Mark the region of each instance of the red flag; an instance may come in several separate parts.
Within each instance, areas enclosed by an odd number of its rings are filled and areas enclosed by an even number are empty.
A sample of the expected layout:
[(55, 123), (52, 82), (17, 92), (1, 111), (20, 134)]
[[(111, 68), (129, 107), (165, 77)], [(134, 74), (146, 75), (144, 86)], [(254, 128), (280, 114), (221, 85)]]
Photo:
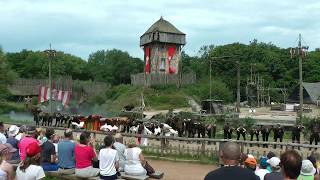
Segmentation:
[(146, 62), (145, 67), (145, 73), (148, 74), (150, 73), (150, 48), (149, 47), (145, 47), (145, 64)]
[(166, 72), (171, 74), (175, 73), (176, 69), (175, 71), (175, 68), (171, 68), (170, 66), (172, 58), (175, 52), (175, 48), (174, 46), (170, 46), (169, 48), (168, 46), (168, 52), (167, 65)]

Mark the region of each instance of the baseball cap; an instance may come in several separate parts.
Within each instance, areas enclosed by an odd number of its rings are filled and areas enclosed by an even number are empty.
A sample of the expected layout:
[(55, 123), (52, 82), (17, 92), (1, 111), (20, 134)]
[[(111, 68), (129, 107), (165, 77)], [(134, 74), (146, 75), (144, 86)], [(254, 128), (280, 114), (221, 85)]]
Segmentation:
[(271, 167), (275, 167), (279, 166), (280, 160), (278, 157), (272, 157), (271, 159), (267, 160), (267, 163), (269, 163)]
[(26, 154), (28, 157), (32, 157), (39, 153), (40, 153), (41, 149), (39, 144), (35, 142), (34, 142), (30, 144), (26, 147)]
[(255, 168), (257, 164), (257, 162), (255, 158), (252, 158), (248, 157), (244, 162), (245, 165), (251, 168)]
[(310, 176), (310, 175), (314, 175), (316, 171), (316, 170), (313, 165), (311, 161), (309, 160), (303, 160), (302, 163), (301, 169), (300, 173), (303, 175)]
[(0, 154), (5, 154), (10, 152), (11, 153), (15, 152), (18, 150), (14, 148), (13, 148), (11, 144), (7, 143), (3, 144), (0, 144)]

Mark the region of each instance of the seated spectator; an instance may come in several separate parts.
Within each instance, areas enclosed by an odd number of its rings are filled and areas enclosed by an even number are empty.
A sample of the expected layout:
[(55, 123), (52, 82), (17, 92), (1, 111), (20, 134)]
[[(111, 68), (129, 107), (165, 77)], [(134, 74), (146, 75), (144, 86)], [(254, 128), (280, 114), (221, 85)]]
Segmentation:
[[(18, 147), (19, 141), (15, 138), (16, 136), (19, 132), (19, 127), (18, 127), (15, 125), (11, 125), (9, 129), (8, 134), (7, 143), (9, 143), (13, 148), (18, 149)], [(12, 158), (7, 161), (12, 164), (16, 164), (20, 163), (20, 160), (19, 151), (17, 150), (12, 154)]]
[(19, 132), (16, 136), (15, 138), (19, 141), (23, 138), (21, 137), (24, 137), (26, 133), (27, 128), (26, 125), (23, 125), (19, 127)]
[(40, 155), (41, 149), (39, 144), (37, 143), (39, 142), (35, 142), (31, 143), (27, 146), (25, 151), (26, 155), (25, 159), (22, 162), (17, 168), (16, 173), (16, 180), (37, 180), (45, 178), (45, 174), (42, 167), (40, 165), (39, 167), (40, 161)]
[(83, 178), (93, 177), (98, 175), (100, 171), (101, 170), (97, 168), (93, 168), (92, 163), (92, 161), (97, 161), (95, 149), (94, 142), (91, 138), (89, 132), (82, 132), (80, 136), (80, 144), (76, 144), (75, 147), (75, 159), (76, 165), (75, 172), (76, 176)]
[(58, 145), (58, 159), (59, 173), (64, 174), (71, 174), (75, 173), (75, 164), (74, 153), (75, 143), (71, 141), (73, 138), (73, 133), (71, 129), (67, 129), (64, 133), (64, 139), (59, 142)]
[(303, 160), (302, 163), (302, 165), (299, 177), (298, 176), (297, 180), (314, 180), (314, 175), (316, 172), (316, 170), (313, 165), (311, 161), (309, 160)]
[(115, 138), (115, 142), (113, 143), (113, 147), (117, 150), (119, 158), (119, 171), (124, 171), (125, 159), (124, 152), (126, 148), (126, 147), (123, 143), (123, 138), (121, 134), (119, 133), (118, 133), (113, 137)]
[(280, 159), (277, 157), (273, 157), (267, 160), (268, 164), (270, 164), (272, 171), (271, 173), (267, 173), (264, 177), (264, 180), (282, 180), (284, 179), (280, 172)]
[(125, 173), (129, 175), (139, 176), (142, 175), (146, 175), (147, 173), (146, 169), (142, 166), (142, 164), (144, 161), (144, 157), (142, 153), (142, 150), (138, 147), (136, 147), (136, 145), (134, 141), (131, 141), (129, 144), (127, 149), (125, 149), (124, 154), (126, 161), (124, 168)]
[(52, 142), (54, 137), (54, 129), (50, 128), (49, 127), (46, 131), (45, 135), (48, 140), (44, 142), (41, 146), (41, 166), (42, 166), (44, 171), (56, 171), (58, 170), (58, 166), (56, 163), (56, 154), (55, 147)]
[(18, 145), (19, 147), (19, 152), (21, 161), (23, 161), (25, 157), (25, 155), (26, 147), (30, 144), (34, 142), (37, 143), (39, 143), (36, 139), (32, 137), (32, 136), (34, 132), (30, 131), (26, 131), (26, 133), (22, 136), (20, 141)]
[(283, 175), (284, 179), (285, 180), (295, 179), (299, 176), (302, 164), (302, 160), (301, 156), (295, 151), (293, 150), (289, 150), (280, 155), (280, 160), (281, 174)]
[[(267, 155), (267, 159), (269, 160), (273, 157), (276, 157), (276, 154), (274, 152), (270, 151), (269, 152)], [(270, 164), (268, 164), (267, 169), (269, 172), (272, 172), (272, 168), (271, 168)]]
[(117, 173), (119, 166), (119, 158), (117, 154), (117, 150), (113, 149), (112, 148), (112, 147), (114, 140), (112, 136), (111, 135), (107, 135), (104, 139), (105, 148), (101, 149), (99, 153), (99, 159), (100, 175), (100, 179), (115, 180), (117, 179)]
[(258, 178), (251, 170), (244, 168), (239, 167), (239, 162), (241, 153), (239, 145), (235, 143), (231, 142), (225, 142), (222, 149), (220, 152), (220, 156), (223, 161), (224, 165), (225, 166), (210, 172), (206, 175), (205, 180), (233, 180), (238, 179), (253, 180), (257, 180)]
[(314, 180), (319, 180), (319, 171), (317, 167), (317, 161), (314, 155), (311, 155), (306, 158), (311, 161), (313, 165), (316, 170), (315, 174), (314, 175)]
[(16, 152), (18, 150), (14, 148), (9, 144), (7, 143), (3, 144), (0, 144), (0, 179), (9, 180), (13, 180), (14, 178), (14, 174), (13, 167), (9, 162), (8, 164), (8, 160), (10, 160), (12, 156), (12, 153)]
[(256, 168), (257, 162), (255, 158), (247, 158), (244, 163), (245, 167), (253, 171), (254, 173), (256, 170)]
[(37, 139), (40, 143), (40, 145), (41, 145), (47, 141), (48, 139), (45, 135), (46, 131), (42, 128), (37, 128), (37, 135), (38, 133)]
[(240, 163), (239, 161), (241, 167), (243, 167), (244, 169), (245, 165), (245, 161), (248, 157), (249, 156), (245, 153), (241, 153), (240, 159)]
[(259, 175), (260, 180), (263, 180), (265, 175), (268, 173), (271, 173), (266, 169), (268, 165), (267, 160), (269, 160), (265, 157), (261, 157), (263, 158), (260, 158), (260, 164), (259, 169), (255, 171), (255, 173), (258, 177)]
[(5, 128), (3, 122), (0, 122), (0, 144), (5, 144), (7, 140), (6, 136), (5, 135)]

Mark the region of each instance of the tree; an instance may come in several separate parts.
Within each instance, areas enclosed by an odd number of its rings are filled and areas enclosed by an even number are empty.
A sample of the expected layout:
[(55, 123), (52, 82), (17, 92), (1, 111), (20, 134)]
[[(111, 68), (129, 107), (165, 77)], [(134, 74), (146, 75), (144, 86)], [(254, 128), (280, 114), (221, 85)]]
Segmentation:
[(0, 101), (4, 101), (2, 100), (8, 97), (9, 93), (7, 89), (7, 85), (11, 83), (13, 83), (12, 82), (16, 76), (14, 72), (8, 67), (6, 62), (5, 55), (0, 46)]

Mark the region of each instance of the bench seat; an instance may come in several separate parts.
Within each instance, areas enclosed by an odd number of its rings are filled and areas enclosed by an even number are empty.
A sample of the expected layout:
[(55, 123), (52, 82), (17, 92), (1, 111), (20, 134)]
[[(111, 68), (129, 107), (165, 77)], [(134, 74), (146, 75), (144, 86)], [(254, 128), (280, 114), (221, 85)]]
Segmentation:
[(121, 178), (127, 180), (149, 180), (149, 176), (145, 175), (146, 176), (134, 176), (125, 174), (125, 172), (121, 172)]

